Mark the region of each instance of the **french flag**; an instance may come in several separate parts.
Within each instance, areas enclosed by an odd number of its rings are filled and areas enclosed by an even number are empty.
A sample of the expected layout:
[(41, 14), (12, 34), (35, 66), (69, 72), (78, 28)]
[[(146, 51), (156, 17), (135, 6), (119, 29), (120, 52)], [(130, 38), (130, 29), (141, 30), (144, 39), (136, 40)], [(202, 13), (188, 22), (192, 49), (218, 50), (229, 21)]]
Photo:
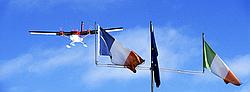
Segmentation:
[(143, 63), (146, 60), (144, 60), (138, 55), (133, 51), (129, 49), (124, 47), (113, 37), (103, 29), (100, 26), (98, 27), (100, 40), (99, 43), (99, 54), (105, 56), (109, 56), (113, 64), (118, 65), (124, 66), (129, 69), (135, 73), (136, 73), (136, 69), (135, 69), (138, 65)]

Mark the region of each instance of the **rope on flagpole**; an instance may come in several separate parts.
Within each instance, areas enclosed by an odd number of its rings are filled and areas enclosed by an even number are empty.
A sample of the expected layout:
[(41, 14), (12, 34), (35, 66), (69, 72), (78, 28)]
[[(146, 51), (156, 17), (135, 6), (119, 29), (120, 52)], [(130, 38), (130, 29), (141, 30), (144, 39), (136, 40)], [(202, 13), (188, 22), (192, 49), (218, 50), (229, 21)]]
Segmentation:
[[(196, 75), (203, 74), (203, 72), (201, 71), (188, 70), (180, 69), (166, 68), (159, 68), (161, 71), (166, 72), (173, 72), (183, 74), (189, 74)], [(100, 67), (104, 67), (117, 68), (126, 68), (128, 67), (124, 65), (112, 64), (97, 64), (96, 66)], [(150, 67), (140, 66), (139, 66), (135, 69), (140, 70), (150, 70)]]
[[(191, 75), (203, 74), (203, 72), (201, 71), (188, 70), (180, 69), (166, 68), (159, 68), (160, 70), (164, 72), (164, 71), (167, 72), (172, 72), (184, 74), (193, 74)], [(150, 70), (150, 67), (148, 67), (138, 66), (137, 69), (140, 70)]]
[(116, 64), (99, 64), (101, 63), (95, 65), (99, 67), (104, 67), (117, 68), (126, 68), (128, 66)]
[(159, 68), (163, 71), (170, 71), (178, 73), (187, 74), (191, 74), (195, 75), (199, 74), (203, 74), (203, 72), (201, 71), (188, 70), (178, 69), (164, 68)]

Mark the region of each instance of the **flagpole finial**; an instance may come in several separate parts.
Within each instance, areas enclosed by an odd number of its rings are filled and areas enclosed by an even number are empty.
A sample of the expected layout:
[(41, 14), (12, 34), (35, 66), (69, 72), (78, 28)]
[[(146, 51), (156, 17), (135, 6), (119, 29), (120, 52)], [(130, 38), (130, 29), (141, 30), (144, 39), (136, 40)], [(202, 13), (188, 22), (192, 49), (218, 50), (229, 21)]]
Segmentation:
[(153, 32), (153, 25), (151, 19), (150, 22), (150, 32)]
[(152, 20), (150, 20), (150, 28), (152, 25)]
[(202, 43), (203, 51), (202, 49), (203, 57), (203, 66), (202, 71), (204, 74), (205, 69), (204, 68), (205, 61), (204, 63), (205, 60), (204, 51), (204, 35), (205, 35), (203, 31), (202, 34)]
[(202, 37), (204, 40), (205, 35), (203, 31), (202, 33)]

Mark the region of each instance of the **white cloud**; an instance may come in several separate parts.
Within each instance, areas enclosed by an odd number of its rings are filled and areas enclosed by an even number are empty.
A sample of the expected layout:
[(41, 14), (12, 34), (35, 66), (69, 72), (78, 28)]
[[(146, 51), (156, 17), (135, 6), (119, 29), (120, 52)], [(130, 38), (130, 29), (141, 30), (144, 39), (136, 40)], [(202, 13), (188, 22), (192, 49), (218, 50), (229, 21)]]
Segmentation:
[(94, 68), (90, 68), (87, 72), (83, 74), (81, 78), (83, 83), (87, 84), (85, 85), (96, 86), (101, 86), (99, 85), (104, 84), (108, 81), (119, 82), (124, 82), (128, 81), (132, 79), (141, 78), (145, 78), (148, 74), (149, 76), (149, 72), (147, 71), (138, 71), (137, 73), (133, 73), (129, 70), (124, 68), (116, 68), (100, 67), (96, 67)]
[(33, 58), (32, 55), (28, 54), (25, 54), (25, 55), (18, 57), (14, 59), (7, 61), (3, 61), (6, 62), (6, 63), (0, 65), (0, 79), (6, 78), (12, 75), (13, 74), (17, 74), (23, 72), (22, 68), (23, 70), (27, 64), (28, 65), (32, 59)]
[(250, 85), (248, 84), (243, 84), (245, 85), (241, 85), (243, 86), (240, 91), (236, 91), (239, 92), (249, 92), (250, 88)]
[(231, 62), (230, 65), (232, 69), (235, 73), (240, 75), (240, 77), (249, 77), (250, 73), (250, 66), (249, 68), (250, 64), (250, 54), (245, 55), (239, 56), (238, 56), (232, 59), (233, 60), (227, 60)]
[[(197, 54), (201, 54), (198, 49), (198, 41), (197, 39), (186, 36), (180, 33), (181, 30), (179, 30), (172, 28), (167, 27), (161, 28), (156, 27), (155, 30), (155, 35), (159, 52), (159, 58), (160, 67), (166, 67), (179, 68), (176, 66), (180, 65), (185, 66), (184, 63), (194, 58), (192, 57), (197, 57)], [(126, 69), (118, 69), (98, 67), (96, 68), (92, 68), (87, 72), (89, 73), (84, 73), (82, 77), (82, 81), (87, 84), (100, 84), (102, 83), (110, 80), (115, 81), (119, 81), (129, 80), (133, 78), (142, 78), (149, 77), (149, 70), (138, 70), (136, 74), (133, 74), (130, 70)], [(146, 60), (144, 64), (140, 66), (144, 66), (148, 67), (150, 66), (149, 55), (149, 29), (147, 28), (137, 27), (135, 28), (126, 30), (123, 32), (118, 33), (120, 34), (112, 33), (115, 38), (126, 47), (127, 47), (135, 51), (143, 58)], [(162, 80), (166, 80), (171, 78), (171, 74), (162, 72), (160, 75), (165, 77), (161, 77)], [(197, 66), (198, 69), (201, 66)], [(191, 63), (196, 63), (194, 62), (188, 62)], [(89, 76), (84, 76), (87, 75)]]
[[(136, 74), (132, 73), (129, 69), (118, 69), (103, 67), (97, 67), (93, 64), (94, 60), (93, 44), (89, 44), (89, 48), (85, 48), (77, 45), (77, 46), (71, 49), (68, 49), (64, 47), (58, 48), (40, 48), (32, 49), (28, 52), (13, 59), (9, 60), (0, 60), (4, 61), (0, 66), (0, 80), (11, 78), (16, 75), (36, 74), (38, 76), (43, 75), (43, 76), (49, 73), (54, 73), (61, 69), (65, 67), (84, 67), (83, 71), (78, 74), (77, 78), (80, 78), (82, 84), (88, 87), (92, 87), (101, 86), (106, 83), (111, 81), (120, 83), (129, 82), (141, 79), (141, 80), (150, 78), (150, 74), (149, 70), (138, 70)], [(177, 29), (169, 27), (155, 27), (155, 35), (157, 43), (159, 54), (159, 61), (160, 67), (182, 68), (193, 69), (201, 69), (201, 55), (199, 37), (191, 37), (182, 33), (183, 29)], [(111, 33), (115, 38), (126, 47), (136, 51), (140, 55), (147, 61), (141, 66), (150, 66), (149, 59), (149, 32), (148, 28), (137, 27), (130, 29), (117, 33)], [(249, 69), (249, 63), (250, 55), (241, 55), (229, 60), (229, 67), (234, 71), (236, 75), (240, 75), (240, 78), (244, 84), (246, 81), (250, 74)], [(216, 83), (218, 82), (223, 83), (223, 80), (220, 79), (207, 71), (204, 74), (193, 76), (191, 80), (194, 85)], [(163, 83), (168, 80), (177, 76), (183, 76), (165, 72), (161, 72), (161, 79)], [(249, 88), (247, 85), (242, 87), (242, 92), (246, 92)], [(89, 37), (88, 39), (93, 42), (93, 38)]]
[[(160, 53), (158, 58), (160, 63), (163, 67), (165, 66), (176, 67), (176, 63), (181, 65), (185, 63), (186, 62), (191, 60), (191, 58), (198, 58), (192, 61), (200, 61), (198, 56), (201, 55), (200, 49), (198, 48), (202, 48), (200, 46), (199, 37), (190, 37), (185, 35), (181, 33), (182, 29), (178, 29), (170, 27), (155, 27), (155, 33), (157, 48), (159, 49), (158, 52)], [(136, 27), (136, 28), (126, 30), (120, 34), (116, 37), (122, 44), (134, 50), (147, 60), (146, 65), (149, 65), (149, 49), (150, 51), (149, 44), (150, 39), (149, 34), (149, 29), (147, 28)]]
[[(71, 49), (66, 49), (65, 47), (59, 48), (43, 48), (33, 49), (29, 52), (14, 59), (9, 60), (5, 60), (5, 64), (1, 64), (0, 76), (11, 77), (10, 75), (15, 75), (19, 73), (27, 74), (28, 73), (39, 74), (43, 74), (49, 72), (57, 72), (52, 70), (60, 69), (63, 67), (69, 66), (73, 67), (75, 66), (84, 67), (84, 71), (79, 73), (82, 74), (81, 78), (82, 82), (89, 86), (96, 84), (101, 84), (105, 82), (110, 80), (119, 82), (124, 80), (128, 81), (132, 78), (136, 79), (141, 78), (149, 77), (149, 71), (142, 70), (138, 70), (136, 74), (127, 69), (117, 69), (101, 67), (95, 67), (93, 60), (94, 54), (93, 49), (93, 45), (89, 44), (89, 48), (77, 46)], [(159, 61), (160, 67), (166, 67), (179, 68), (179, 66), (190, 68), (193, 67), (198, 67), (194, 69), (201, 68), (201, 63), (196, 66), (186, 66), (186, 64), (193, 64), (198, 63), (196, 61), (200, 61), (199, 54), (201, 54), (199, 48), (199, 37), (190, 37), (181, 33), (182, 30), (169, 27), (155, 27), (155, 35), (157, 43), (159, 54)], [(123, 32), (117, 33), (112, 33), (112, 35), (120, 41), (124, 46), (136, 51), (140, 55), (146, 60), (146, 63), (141, 66), (149, 66), (149, 32), (148, 28), (135, 27), (135, 28), (129, 29)], [(161, 72), (161, 78), (163, 81), (172, 78), (168, 73)], [(23, 72), (17, 72), (21, 70)]]
[(87, 62), (81, 62), (84, 61), (90, 61), (91, 57), (92, 56), (86, 55), (83, 54), (93, 54), (87, 50), (86, 51), (80, 50), (77, 49), (85, 49), (82, 47), (77, 47), (72, 49), (68, 49), (64, 47), (62, 48), (57, 49), (59, 48), (50, 49), (50, 48), (45, 50), (40, 48), (41, 49), (37, 49), (31, 50), (31, 51), (16, 58), (9, 60), (0, 60), (6, 62), (1, 65), (0, 66), (0, 79), (8, 78), (9, 77), (13, 77), (10, 75), (14, 75), (22, 73), (24, 74), (31, 73), (35, 73), (42, 74), (48, 72), (54, 72), (52, 71), (61, 67), (72, 65), (77, 66), (82, 64), (80, 63), (89, 63)]
[[(200, 44), (199, 37), (190, 37), (185, 35), (181, 33), (182, 29), (177, 30), (179, 29), (170, 28), (164, 27), (166, 28), (156, 30), (156, 33), (158, 33), (158, 36), (155, 38), (158, 38), (158, 42), (157, 40), (159, 46), (158, 46), (160, 50), (159, 52), (161, 53), (159, 56), (159, 60), (163, 60), (158, 62), (166, 62), (162, 64), (165, 66), (175, 67), (180, 66), (185, 66), (185, 64), (192, 63), (198, 63), (194, 61), (200, 61), (200, 58), (198, 57), (201, 53), (200, 52)], [(193, 66), (197, 68), (196, 69), (200, 67), (201, 66)], [(162, 47), (159, 47), (160, 46)]]
[(241, 90), (236, 92), (249, 92), (250, 88), (249, 81), (250, 73), (249, 69), (250, 71), (250, 54), (245, 54), (247, 55), (240, 55), (233, 58), (229, 60), (226, 61), (230, 61), (229, 66), (231, 69), (233, 71), (243, 84), (243, 85), (240, 86), (243, 88), (239, 89)]
[[(81, 49), (86, 49), (83, 47), (77, 47), (70, 49), (68, 49), (64, 47), (56, 50), (49, 49), (45, 51), (40, 51), (33, 53), (37, 55), (33, 56), (40, 59), (36, 60), (33, 60), (36, 62), (29, 66), (29, 72), (42, 73), (40, 72), (46, 71), (44, 72), (48, 71), (62, 67), (62, 66), (75, 65), (81, 64), (82, 61), (90, 61), (91, 57), (90, 54), (91, 55), (94, 55), (88, 50), (78, 50)], [(86, 63), (90, 63), (88, 62), (83, 62)], [(85, 55), (86, 53), (87, 55)]]

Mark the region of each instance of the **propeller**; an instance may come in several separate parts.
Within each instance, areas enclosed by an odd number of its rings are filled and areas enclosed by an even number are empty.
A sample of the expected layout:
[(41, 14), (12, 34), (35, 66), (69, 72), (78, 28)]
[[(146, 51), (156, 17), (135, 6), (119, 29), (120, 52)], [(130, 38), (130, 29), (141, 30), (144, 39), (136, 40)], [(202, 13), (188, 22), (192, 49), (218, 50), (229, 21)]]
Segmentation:
[(63, 27), (59, 27), (59, 31), (63, 31)]

